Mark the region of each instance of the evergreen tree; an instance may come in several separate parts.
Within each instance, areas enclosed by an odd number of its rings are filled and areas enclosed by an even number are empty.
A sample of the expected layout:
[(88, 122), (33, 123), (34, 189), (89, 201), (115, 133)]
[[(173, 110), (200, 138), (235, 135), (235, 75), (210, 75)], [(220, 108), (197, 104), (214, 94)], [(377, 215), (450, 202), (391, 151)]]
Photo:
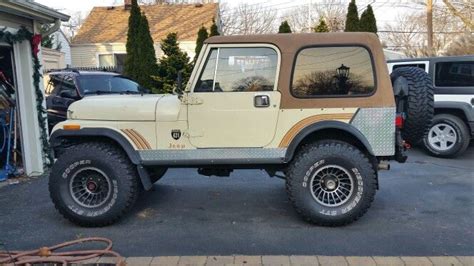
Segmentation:
[(355, 32), (359, 31), (359, 23), (358, 10), (356, 5), (355, 0), (351, 0), (351, 2), (349, 3), (347, 15), (346, 14), (345, 32)]
[(359, 23), (360, 31), (377, 33), (377, 29), (376, 20), (371, 5), (369, 4), (366, 9), (361, 15), (360, 21)]
[(196, 42), (195, 53), (194, 62), (195, 62), (202, 48), (204, 41), (208, 38), (208, 34), (207, 29), (203, 26), (199, 29), (198, 34), (198, 36)]
[(315, 32), (329, 32), (328, 26), (327, 25), (324, 19), (320, 18), (319, 23), (314, 29)]
[(219, 36), (220, 34), (218, 30), (218, 28), (214, 18), (212, 19), (213, 23), (210, 28), (209, 38), (210, 37), (215, 36)]
[(140, 41), (139, 54), (138, 53), (139, 64), (141, 71), (139, 77), (135, 79), (138, 83), (146, 88), (153, 90), (155, 86), (154, 80), (152, 76), (156, 74), (157, 68), (157, 61), (154, 47), (154, 43), (150, 33), (149, 25), (146, 17), (144, 13), (141, 16), (139, 32), (138, 36)]
[(152, 38), (150, 34), (149, 25), (146, 16), (141, 13), (137, 0), (132, 0), (132, 5), (130, 11), (126, 47), (127, 55), (124, 68), (124, 74), (133, 79), (143, 86), (154, 91), (155, 83), (152, 76), (156, 74), (157, 68), (156, 57)]
[(176, 80), (178, 75), (178, 71), (182, 71), (183, 82), (183, 86), (186, 84), (190, 76), (192, 69), (192, 65), (188, 56), (187, 53), (183, 52), (179, 47), (178, 38), (176, 33), (169, 33), (166, 38), (161, 41), (161, 48), (165, 55), (160, 59), (158, 70), (158, 76), (155, 77), (155, 79), (158, 83), (158, 88), (160, 93), (171, 93), (176, 84)]
[(286, 20), (284, 21), (283, 21), (279, 27), (279, 29), (278, 33), (292, 33), (291, 27), (290, 26)]
[(141, 12), (137, 2), (137, 0), (132, 0), (128, 24), (127, 41), (126, 46), (126, 50), (127, 54), (124, 66), (124, 74), (133, 79), (136, 79), (140, 74), (139, 63), (138, 56), (140, 43), (139, 42), (138, 32), (140, 27), (141, 21)]

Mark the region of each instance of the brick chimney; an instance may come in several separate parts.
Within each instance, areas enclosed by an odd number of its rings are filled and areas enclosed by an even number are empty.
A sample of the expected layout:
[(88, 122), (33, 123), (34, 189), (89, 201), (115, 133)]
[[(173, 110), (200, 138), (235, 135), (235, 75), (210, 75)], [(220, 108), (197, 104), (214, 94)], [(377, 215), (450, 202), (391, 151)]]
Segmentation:
[(132, 0), (124, 0), (124, 6), (125, 10), (130, 10), (132, 5)]

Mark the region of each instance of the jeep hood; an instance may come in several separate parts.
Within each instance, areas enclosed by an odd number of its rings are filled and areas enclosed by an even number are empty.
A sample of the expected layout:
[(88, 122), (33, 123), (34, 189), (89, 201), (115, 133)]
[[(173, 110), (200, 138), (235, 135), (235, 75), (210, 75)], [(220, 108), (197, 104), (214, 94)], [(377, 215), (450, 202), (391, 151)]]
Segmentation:
[(68, 110), (68, 119), (89, 120), (118, 121), (156, 121), (156, 108), (159, 101), (164, 97), (177, 97), (172, 95), (159, 95), (155, 94), (153, 95), (100, 95), (88, 96), (71, 104)]

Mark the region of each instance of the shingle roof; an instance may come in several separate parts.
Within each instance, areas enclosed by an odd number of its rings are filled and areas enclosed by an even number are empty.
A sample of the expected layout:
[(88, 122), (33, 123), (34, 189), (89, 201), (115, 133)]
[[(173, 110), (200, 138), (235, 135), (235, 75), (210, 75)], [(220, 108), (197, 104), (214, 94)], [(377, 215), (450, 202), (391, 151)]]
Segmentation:
[[(172, 5), (168, 4), (146, 5), (140, 6), (142, 12), (145, 12), (149, 23), (151, 35), (155, 43), (159, 43), (169, 32), (177, 32), (180, 41), (187, 40), (196, 40), (198, 31), (201, 26), (210, 27), (212, 23), (212, 19), (217, 15), (218, 3), (211, 3), (202, 5), (186, 4), (178, 4)], [(125, 43), (127, 38), (129, 11), (122, 6), (116, 6), (114, 7), (94, 7), (72, 42), (74, 44), (97, 43)]]

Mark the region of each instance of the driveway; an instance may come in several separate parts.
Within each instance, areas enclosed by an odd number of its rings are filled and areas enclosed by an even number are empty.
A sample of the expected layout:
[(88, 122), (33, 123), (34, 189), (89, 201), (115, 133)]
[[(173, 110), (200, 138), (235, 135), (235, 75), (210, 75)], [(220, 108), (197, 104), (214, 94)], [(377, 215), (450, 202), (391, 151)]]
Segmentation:
[(405, 164), (392, 163), (392, 170), (380, 172), (380, 189), (371, 208), (360, 220), (348, 226), (336, 228), (317, 227), (303, 222), (296, 214), (287, 198), (283, 179), (269, 178), (263, 171), (251, 170), (237, 170), (229, 178), (205, 177), (199, 176), (194, 169), (171, 169), (164, 178), (154, 186), (153, 191), (143, 195), (132, 212), (118, 223), (104, 228), (82, 228), (69, 223), (56, 212), (49, 198), (47, 187), (47, 178), (40, 178), (16, 185), (3, 186), (0, 190), (0, 242), (5, 243), (8, 249), (31, 249), (81, 237), (92, 236), (108, 237), (114, 241), (114, 249), (125, 256), (225, 255), (239, 254), (256, 255), (298, 255), (391, 256), (459, 256), (474, 255), (474, 149), (472, 146), (465, 155), (457, 159), (439, 159), (427, 156), (416, 150), (410, 152), (409, 161)]

